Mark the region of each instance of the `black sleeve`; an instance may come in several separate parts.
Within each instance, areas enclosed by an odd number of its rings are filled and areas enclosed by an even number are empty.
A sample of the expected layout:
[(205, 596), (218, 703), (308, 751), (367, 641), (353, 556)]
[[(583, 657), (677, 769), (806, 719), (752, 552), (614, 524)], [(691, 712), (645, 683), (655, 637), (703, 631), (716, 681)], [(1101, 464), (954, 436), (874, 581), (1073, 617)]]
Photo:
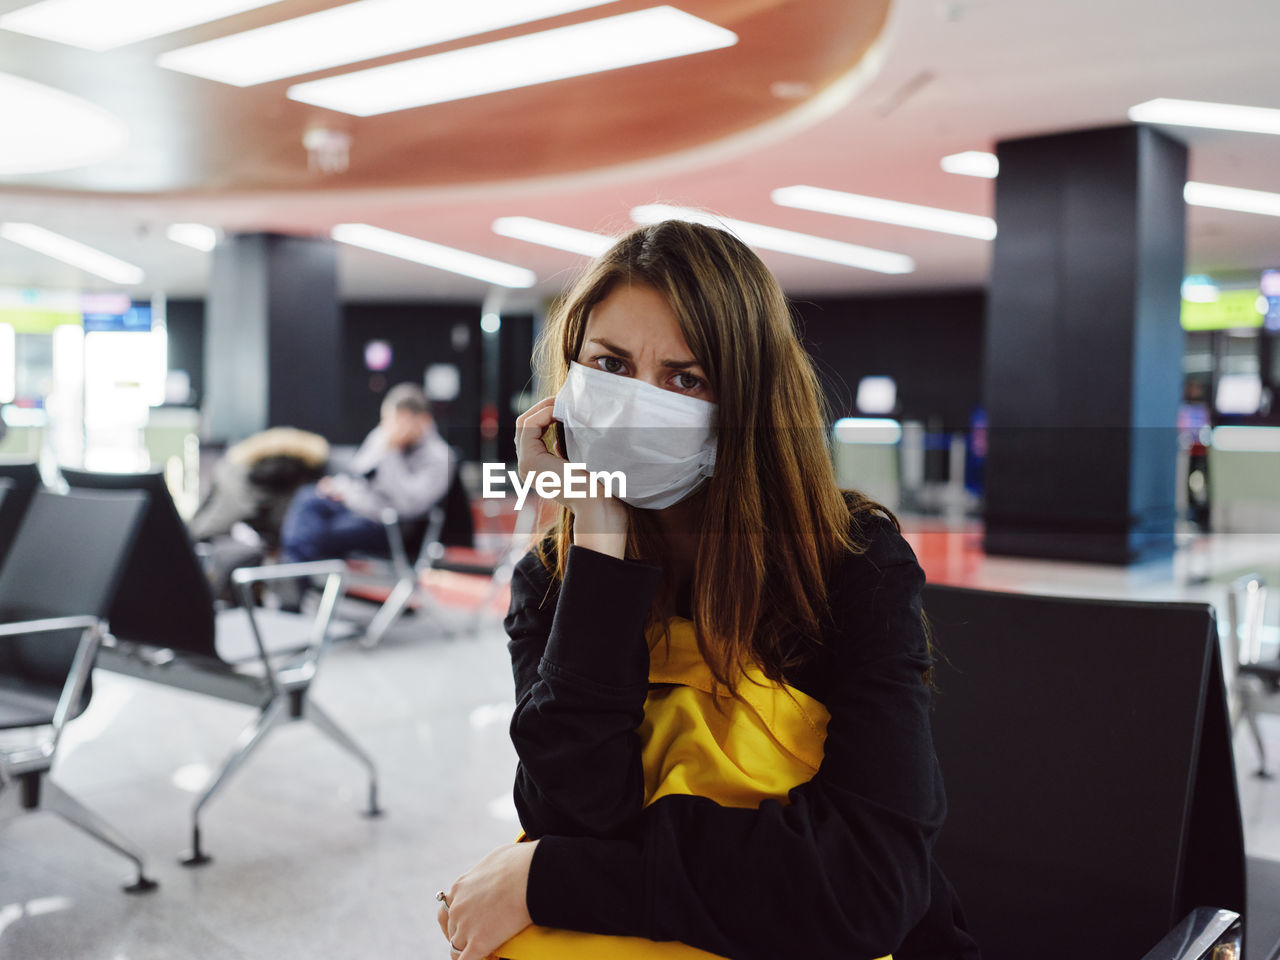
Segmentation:
[(868, 553), (847, 558), (831, 581), (834, 628), (825, 639), (833, 676), (824, 760), (814, 778), (790, 792), (788, 805), (769, 800), (754, 810), (726, 808), (704, 798), (670, 795), (645, 808), (630, 835), (600, 839), (569, 831), (542, 839), (533, 859), (526, 898), (534, 923), (583, 931), (681, 941), (738, 960), (775, 960), (779, 957), (873, 958), (893, 952), (930, 906), (931, 846), (946, 809), (929, 727), (929, 690), (921, 678), (930, 661), (919, 608), (924, 576), (908, 545), (887, 521), (872, 520), (865, 527), (872, 540)]
[(644, 781), (638, 729), (648, 689), (649, 655), (643, 629), (660, 579), (660, 568), (571, 546), (564, 576), (552, 613), (545, 598), (548, 576), (523, 560), (513, 577), (511, 609), (506, 621), (518, 697), (510, 728), (519, 759), (513, 796), (523, 829), (533, 839), (549, 834), (590, 837), (615, 836), (632, 826), (643, 805)]

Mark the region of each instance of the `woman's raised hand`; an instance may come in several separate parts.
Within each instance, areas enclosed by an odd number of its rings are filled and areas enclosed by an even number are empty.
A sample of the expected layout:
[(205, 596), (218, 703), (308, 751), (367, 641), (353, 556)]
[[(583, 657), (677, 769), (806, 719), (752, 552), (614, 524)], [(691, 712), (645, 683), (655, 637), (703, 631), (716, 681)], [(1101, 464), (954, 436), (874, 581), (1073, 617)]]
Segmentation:
[[(566, 498), (562, 493), (554, 500), (574, 513), (574, 543), (621, 559), (624, 555), (628, 513), (622, 503), (611, 497), (592, 495), (588, 485), (588, 496), (581, 498)], [(518, 463), (517, 469), (522, 482), (528, 482), (531, 475), (549, 472), (564, 480), (566, 463), (565, 452), (557, 439), (555, 454), (547, 450), (544, 437), (554, 421), (552, 414), (555, 397), (546, 397), (517, 418), (515, 439)]]

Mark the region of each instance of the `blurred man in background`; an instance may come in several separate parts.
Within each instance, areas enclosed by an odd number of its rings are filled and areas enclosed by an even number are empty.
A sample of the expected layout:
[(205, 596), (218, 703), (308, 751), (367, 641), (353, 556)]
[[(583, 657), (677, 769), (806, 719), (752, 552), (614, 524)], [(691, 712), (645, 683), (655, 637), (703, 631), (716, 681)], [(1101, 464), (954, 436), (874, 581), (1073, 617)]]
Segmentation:
[(453, 473), (450, 448), (438, 432), (425, 392), (414, 383), (402, 383), (389, 390), (382, 404), (380, 424), (372, 430), (342, 473), (321, 478), (317, 484), (299, 489), (286, 514), (281, 534), (282, 558), (286, 561), (303, 561), (343, 557), (352, 552), (387, 553), (389, 541), (381, 518), (389, 507), (404, 521), (422, 517), (446, 496)]

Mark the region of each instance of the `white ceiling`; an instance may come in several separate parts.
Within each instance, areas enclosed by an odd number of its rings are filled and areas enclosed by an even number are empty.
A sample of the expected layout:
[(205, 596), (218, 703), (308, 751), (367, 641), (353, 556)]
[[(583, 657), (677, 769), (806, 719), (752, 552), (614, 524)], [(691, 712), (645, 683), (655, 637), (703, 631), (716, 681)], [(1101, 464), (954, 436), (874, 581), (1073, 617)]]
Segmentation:
[[(34, 193), (0, 185), (0, 220), (37, 222), (139, 265), (148, 273), (141, 295), (161, 288), (171, 297), (204, 295), (210, 256), (167, 241), (163, 231), (169, 222), (196, 221), (234, 230), (270, 230), (323, 235), (334, 222), (364, 221), (528, 267), (540, 276), (532, 297), (557, 293), (583, 264), (581, 257), (494, 235), (488, 226), (497, 216), (524, 215), (603, 232), (625, 230), (631, 206), (658, 201), (696, 206), (730, 216), (908, 254), (919, 264), (915, 274), (891, 277), (781, 254), (761, 253), (792, 295), (813, 296), (978, 287), (987, 281), (989, 242), (778, 207), (768, 197), (775, 187), (803, 183), (974, 213), (992, 213), (993, 182), (941, 172), (939, 158), (962, 150), (991, 148), (1004, 138), (1124, 123), (1129, 106), (1158, 96), (1280, 107), (1276, 38), (1280, 33), (1278, 0), (1218, 0), (1211, 4), (1158, 0), (897, 0), (877, 71), (829, 103), (808, 104), (782, 125), (689, 155), (551, 182), (408, 191), (320, 192), (189, 198)], [(1243, 276), (1280, 263), (1280, 218), (1191, 208), (1188, 215), (1188, 267), (1191, 272)], [(482, 282), (344, 247), (340, 254), (340, 284), (346, 299), (444, 299), (480, 302), (487, 288)], [(1168, 128), (1191, 146), (1191, 179), (1280, 193), (1280, 137)], [(103, 282), (0, 239), (0, 285), (103, 288)], [(494, 130), (494, 150), (503, 150), (502, 130)]]

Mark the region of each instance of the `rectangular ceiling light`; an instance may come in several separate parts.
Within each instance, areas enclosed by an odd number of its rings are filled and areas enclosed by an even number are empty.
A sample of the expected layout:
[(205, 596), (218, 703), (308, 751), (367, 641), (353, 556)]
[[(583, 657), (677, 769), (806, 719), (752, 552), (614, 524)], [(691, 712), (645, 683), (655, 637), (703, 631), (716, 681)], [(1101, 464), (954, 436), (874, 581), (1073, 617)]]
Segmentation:
[(1133, 106), (1128, 113), (1129, 119), (1141, 123), (1187, 126), (1267, 134), (1280, 134), (1280, 109), (1162, 98), (1158, 98)]
[(1274, 216), (1280, 216), (1280, 193), (1269, 192), (1194, 182), (1187, 182), (1184, 187), (1184, 198), (1187, 204), (1233, 211)]
[(492, 230), (499, 235), (593, 257), (601, 255), (616, 243), (616, 238), (601, 234), (527, 217), (505, 217), (494, 220)]
[(44, 0), (0, 16), (0, 28), (96, 51), (105, 51), (141, 40), (166, 34), (274, 3), (279, 0), (111, 0)]
[(213, 228), (203, 224), (189, 223), (177, 223), (169, 226), (166, 232), (168, 239), (204, 252), (212, 251), (215, 247), (217, 242), (217, 231)]
[(737, 42), (735, 33), (668, 6), (661, 6), (357, 71), (291, 86), (286, 93), (291, 99), (356, 116), (369, 116), (564, 79), (731, 46)]
[(811, 186), (797, 185), (773, 190), (771, 196), (774, 202), (783, 206), (921, 229), (986, 240), (996, 237), (996, 223), (992, 218)]
[(639, 224), (650, 224), (669, 219), (679, 219), (728, 230), (750, 246), (887, 274), (904, 274), (914, 272), (916, 262), (908, 256), (758, 224), (714, 216), (698, 210), (660, 204), (635, 207), (631, 212), (632, 219)]
[(157, 59), (158, 66), (242, 87), (332, 68), (607, 4), (617, 0), (497, 0), (468, 4), (436, 4), (415, 0), (359, 0), (343, 5), (263, 27), (167, 52)]
[(365, 224), (338, 224), (331, 230), (333, 239), (340, 242), (477, 279), (500, 286), (511, 288), (526, 288), (534, 286), (537, 280), (536, 275), (530, 270), (417, 238)]
[(941, 167), (944, 172), (993, 179), (998, 176), (999, 168), (999, 162), (995, 154), (979, 151), (967, 151), (942, 157)]
[(0, 223), (0, 237), (78, 268), (114, 283), (124, 285), (135, 285), (143, 282), (145, 275), (141, 268), (74, 240), (30, 223)]

